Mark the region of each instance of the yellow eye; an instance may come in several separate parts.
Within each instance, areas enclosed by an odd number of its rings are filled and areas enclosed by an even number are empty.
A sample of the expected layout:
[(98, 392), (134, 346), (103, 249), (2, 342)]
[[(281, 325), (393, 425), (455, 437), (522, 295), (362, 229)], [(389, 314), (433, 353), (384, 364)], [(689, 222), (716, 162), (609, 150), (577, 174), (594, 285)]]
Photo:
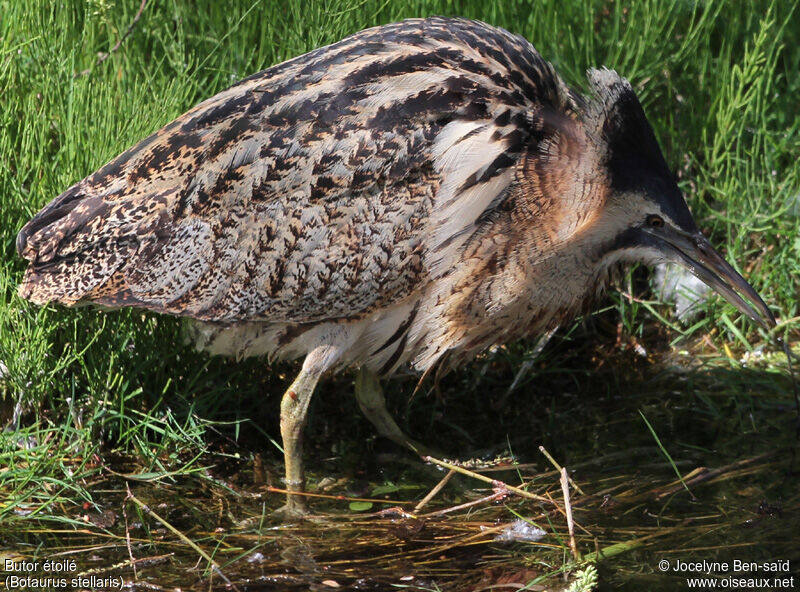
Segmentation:
[(664, 220), (659, 216), (655, 215), (651, 215), (647, 217), (646, 221), (649, 226), (655, 228), (660, 228), (664, 226)]

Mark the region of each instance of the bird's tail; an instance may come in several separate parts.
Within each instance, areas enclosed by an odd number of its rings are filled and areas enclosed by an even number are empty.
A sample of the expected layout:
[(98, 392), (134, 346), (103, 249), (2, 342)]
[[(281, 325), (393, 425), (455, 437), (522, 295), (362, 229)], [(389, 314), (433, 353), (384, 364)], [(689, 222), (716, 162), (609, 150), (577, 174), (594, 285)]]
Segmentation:
[(56, 302), (70, 306), (86, 298), (113, 291), (113, 277), (136, 250), (136, 241), (126, 237), (119, 227), (104, 225), (103, 231), (97, 232), (101, 221), (109, 219), (110, 205), (102, 195), (87, 194), (82, 181), (70, 188), (43, 209), (21, 229), (17, 237), (16, 246), (19, 255), (30, 262), (18, 291), (20, 296), (37, 304)]

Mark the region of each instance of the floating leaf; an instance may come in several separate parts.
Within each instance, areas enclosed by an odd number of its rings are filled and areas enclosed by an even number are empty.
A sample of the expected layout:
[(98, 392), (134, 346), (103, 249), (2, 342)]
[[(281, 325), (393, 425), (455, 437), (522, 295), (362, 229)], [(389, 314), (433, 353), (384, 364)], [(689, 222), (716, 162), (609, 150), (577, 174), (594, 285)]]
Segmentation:
[(349, 510), (356, 512), (361, 512), (365, 511), (370, 510), (373, 506), (372, 502), (356, 501), (349, 504)]

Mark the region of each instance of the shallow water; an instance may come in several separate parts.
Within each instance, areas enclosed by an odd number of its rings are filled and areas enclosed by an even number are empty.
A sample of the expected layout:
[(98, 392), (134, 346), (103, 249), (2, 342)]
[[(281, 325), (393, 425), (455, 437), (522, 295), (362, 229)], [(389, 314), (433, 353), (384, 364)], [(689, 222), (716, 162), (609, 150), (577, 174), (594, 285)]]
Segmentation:
[[(389, 397), (413, 434), (454, 456), (490, 458), (510, 448), (519, 464), (496, 468), (484, 474), (542, 497), (545, 501), (525, 500), (513, 494), (487, 499), (498, 489), (463, 474), (453, 478), (423, 509), (413, 509), (446, 473), (372, 437), (370, 427), (356, 415), (352, 401), (321, 395), (312, 413), (307, 450), (311, 494), (312, 517), (289, 525), (271, 516), (284, 497), (259, 484), (262, 469), (245, 446), (236, 449), (240, 461), (232, 460), (231, 449), (204, 457), (202, 474), (158, 480), (127, 479), (109, 472), (88, 487), (94, 502), (72, 507), (50, 507), (48, 520), (15, 522), (0, 534), (0, 559), (37, 561), (38, 569), (5, 570), (18, 578), (59, 575), (90, 588), (109, 584), (135, 590), (186, 589), (295, 590), (428, 590), (565, 589), (570, 580), (558, 571), (574, 571), (580, 563), (572, 554), (559, 474), (539, 450), (540, 444), (566, 469), (580, 490), (570, 487), (576, 546), (582, 558), (597, 559), (601, 590), (689, 590), (688, 578), (713, 576), (728, 589), (774, 589), (760, 585), (769, 577), (800, 588), (800, 499), (797, 418), (786, 377), (767, 363), (751, 369), (735, 361), (706, 363), (703, 357), (665, 354), (645, 359), (632, 348), (605, 361), (598, 351), (589, 372), (553, 371), (541, 365), (508, 397), (509, 371), (497, 355), (441, 382), (438, 391), (406, 404), (409, 381), (398, 381)], [(497, 541), (498, 534), (522, 517), (545, 531), (541, 540)], [(109, 454), (101, 461), (117, 473), (137, 475), (136, 460)], [(279, 484), (280, 460), (274, 450), (263, 450), (266, 481)], [(75, 561), (59, 572), (43, 572), (47, 561)], [(53, 586), (31, 585), (29, 589), (72, 589), (57, 582)], [(441, 513), (475, 499), (472, 507)], [(329, 425), (325, 418), (350, 417)]]

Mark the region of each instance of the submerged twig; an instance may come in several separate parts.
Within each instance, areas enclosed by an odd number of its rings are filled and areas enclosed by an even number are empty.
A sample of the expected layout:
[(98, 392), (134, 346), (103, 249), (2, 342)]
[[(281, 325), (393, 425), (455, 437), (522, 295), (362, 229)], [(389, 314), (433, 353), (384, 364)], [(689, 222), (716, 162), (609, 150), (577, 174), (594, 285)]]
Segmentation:
[(745, 459), (714, 469), (708, 469), (704, 467), (699, 467), (693, 471), (691, 477), (687, 476), (685, 483), (682, 479), (680, 484), (669, 488), (656, 495), (656, 499), (660, 499), (666, 496), (671, 495), (690, 484), (694, 485), (717, 478), (721, 475), (766, 458), (774, 454), (774, 450), (770, 452), (764, 453), (751, 458)]
[(607, 559), (615, 556), (641, 547), (649, 540), (665, 536), (684, 529), (685, 523), (680, 525), (668, 528), (642, 537), (619, 543), (613, 544), (586, 555), (583, 559), (587, 562), (596, 562), (601, 559)]
[(270, 486), (265, 486), (266, 491), (272, 493), (278, 493), (286, 495), (294, 495), (311, 498), (316, 498), (352, 502), (365, 502), (387, 504), (406, 504), (411, 503), (407, 500), (394, 500), (386, 499), (366, 498), (352, 497), (341, 495), (315, 493), (299, 491), (290, 491), (286, 489)]
[[(132, 550), (130, 532), (127, 510), (127, 505), (123, 500), (122, 509), (125, 525), (125, 535), (127, 551), (132, 564), (134, 575), (134, 579), (138, 581), (138, 577), (136, 563)], [(130, 494), (130, 489), (126, 482), (127, 493)]]
[(413, 511), (414, 513), (418, 512), (436, 496), (455, 474), (455, 469), (450, 469), (449, 471), (431, 491), (414, 507)]
[(86, 577), (97, 574), (108, 573), (122, 568), (131, 567), (134, 569), (134, 578), (138, 580), (138, 575), (136, 575), (136, 566), (149, 566), (158, 565), (167, 562), (171, 558), (175, 556), (175, 552), (172, 552), (160, 555), (130, 559), (113, 564), (85, 570), (75, 574), (81, 577)]
[(577, 547), (574, 534), (574, 524), (569, 492), (569, 479), (566, 468), (562, 468), (560, 481), (563, 493), (565, 510), (569, 536), (569, 543), (573, 558), (577, 561), (581, 560)]
[(421, 458), (426, 462), (434, 464), (490, 484), (494, 486), (503, 486), (509, 491), (526, 498), (542, 502), (552, 503), (552, 500), (542, 496), (537, 495), (507, 484), (501, 481), (487, 477), (454, 464), (439, 460), (429, 456), (425, 456)]
[[(548, 497), (552, 503), (555, 507), (554, 510), (550, 511), (549, 514), (556, 512), (560, 513), (566, 519), (566, 510), (559, 506), (557, 501), (551, 497), (548, 491)], [(579, 523), (575, 522), (573, 517), (573, 524), (583, 531), (587, 536), (592, 536), (592, 533), (588, 529), (584, 527)]]
[(417, 518), (427, 518), (439, 516), (458, 511), (486, 503), (502, 499), (508, 496), (509, 491), (500, 485), (495, 487), (493, 493), (487, 496), (465, 503), (440, 510), (417, 516)]
[[(547, 458), (560, 474), (563, 470), (563, 469), (557, 462), (549, 453), (544, 446), (540, 445), (539, 448), (540, 452)], [(582, 495), (586, 495), (572, 478), (567, 475), (569, 482), (576, 491)]]

